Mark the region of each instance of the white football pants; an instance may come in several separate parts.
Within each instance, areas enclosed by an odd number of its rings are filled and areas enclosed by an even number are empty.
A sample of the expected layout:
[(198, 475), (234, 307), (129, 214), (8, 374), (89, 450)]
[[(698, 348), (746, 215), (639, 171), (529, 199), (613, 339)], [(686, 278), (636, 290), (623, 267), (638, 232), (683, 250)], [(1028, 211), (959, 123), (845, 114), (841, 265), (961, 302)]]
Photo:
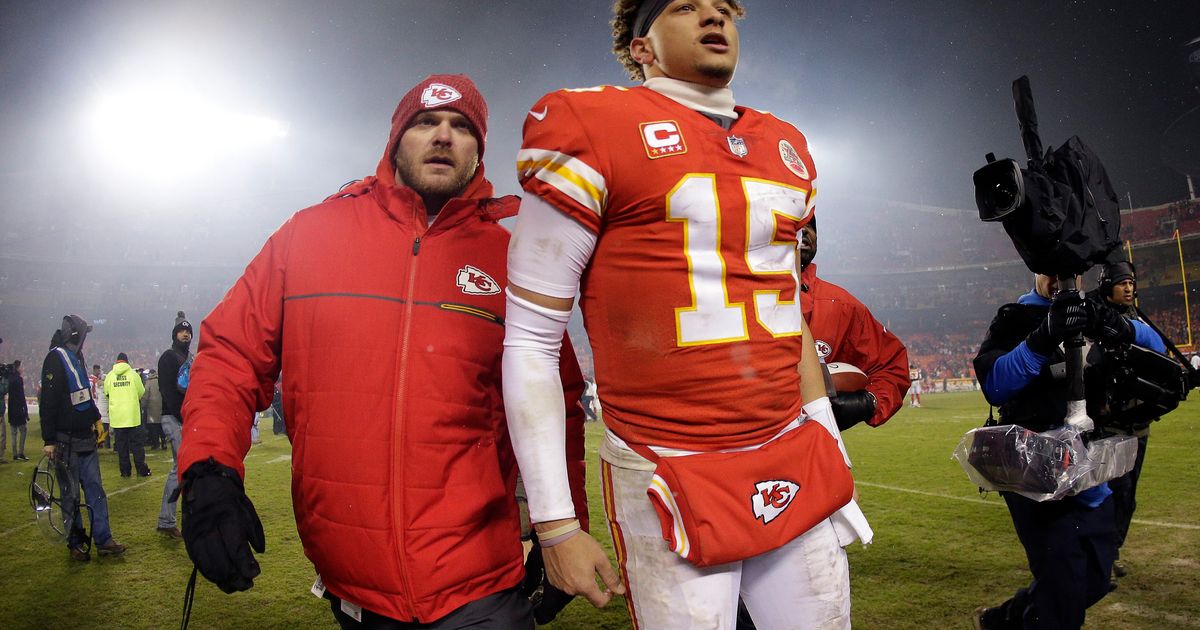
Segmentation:
[(660, 522), (646, 492), (654, 471), (619, 467), (602, 456), (601, 469), (606, 510), (635, 630), (735, 630), (739, 594), (744, 600), (758, 630), (850, 629), (850, 591), (848, 561), (830, 521), (825, 521), (781, 548), (738, 562), (700, 569), (670, 550), (662, 536)]

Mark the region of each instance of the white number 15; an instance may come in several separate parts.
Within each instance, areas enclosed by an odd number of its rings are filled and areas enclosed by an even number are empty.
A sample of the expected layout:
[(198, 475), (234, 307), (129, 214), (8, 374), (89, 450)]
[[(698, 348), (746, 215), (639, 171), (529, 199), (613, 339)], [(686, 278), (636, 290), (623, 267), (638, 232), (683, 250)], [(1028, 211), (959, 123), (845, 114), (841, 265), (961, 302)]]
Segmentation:
[[(677, 343), (681, 346), (701, 345), (746, 340), (749, 336), (744, 302), (730, 303), (726, 278), (726, 263), (721, 253), (721, 215), (716, 186), (716, 176), (712, 174), (687, 174), (677, 183), (667, 197), (667, 221), (684, 223), (684, 243), (692, 301), (689, 306), (676, 308)], [(776, 182), (744, 177), (741, 182), (746, 203), (747, 240), (744, 251), (747, 266), (753, 274), (788, 276), (789, 285), (796, 288), (794, 301), (780, 300), (782, 288), (753, 291), (755, 321), (775, 337), (793, 336), (801, 334), (801, 312), (795, 268), (796, 241), (776, 241), (779, 220), (802, 221), (809, 213), (806, 203), (810, 191)]]

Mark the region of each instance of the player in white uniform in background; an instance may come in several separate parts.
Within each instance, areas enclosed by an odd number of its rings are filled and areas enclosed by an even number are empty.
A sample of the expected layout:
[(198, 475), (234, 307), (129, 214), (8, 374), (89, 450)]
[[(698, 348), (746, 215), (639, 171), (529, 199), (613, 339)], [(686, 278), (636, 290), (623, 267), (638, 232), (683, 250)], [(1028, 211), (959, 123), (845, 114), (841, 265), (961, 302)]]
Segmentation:
[(921, 399), (923, 374), (919, 367), (914, 365), (909, 370), (911, 383), (910, 390), (910, 407), (917, 408), (921, 408)]

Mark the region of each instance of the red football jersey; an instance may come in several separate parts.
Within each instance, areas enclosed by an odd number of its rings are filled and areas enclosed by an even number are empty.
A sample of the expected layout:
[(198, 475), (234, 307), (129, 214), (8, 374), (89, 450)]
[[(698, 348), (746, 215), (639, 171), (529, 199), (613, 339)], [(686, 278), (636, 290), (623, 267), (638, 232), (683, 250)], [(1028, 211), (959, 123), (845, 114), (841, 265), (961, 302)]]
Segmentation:
[(522, 186), (598, 234), (594, 255), (582, 279), (580, 303), (594, 355), (596, 378), (606, 424), (626, 441), (696, 450), (726, 448), (764, 442), (801, 412), (797, 361), (801, 354), (801, 332), (795, 263), (797, 233), (814, 208), (816, 172), (803, 134), (767, 113), (739, 107), (734, 126), (727, 131), (705, 116), (647, 88), (605, 87), (553, 92), (536, 103), (527, 118), (517, 166)]

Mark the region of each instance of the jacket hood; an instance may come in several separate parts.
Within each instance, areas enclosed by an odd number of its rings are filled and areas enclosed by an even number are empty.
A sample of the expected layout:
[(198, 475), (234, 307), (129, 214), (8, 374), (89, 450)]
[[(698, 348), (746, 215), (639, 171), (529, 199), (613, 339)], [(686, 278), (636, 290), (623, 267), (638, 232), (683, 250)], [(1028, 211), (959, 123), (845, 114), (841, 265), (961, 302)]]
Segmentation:
[(117, 361), (113, 366), (112, 371), (118, 375), (122, 375), (130, 372), (132, 368), (129, 363), (122, 361)]
[(60, 345), (76, 353), (81, 351), (88, 332), (92, 331), (92, 325), (78, 315), (68, 315), (63, 318), (61, 328), (53, 335), (50, 345), (51, 349)]

